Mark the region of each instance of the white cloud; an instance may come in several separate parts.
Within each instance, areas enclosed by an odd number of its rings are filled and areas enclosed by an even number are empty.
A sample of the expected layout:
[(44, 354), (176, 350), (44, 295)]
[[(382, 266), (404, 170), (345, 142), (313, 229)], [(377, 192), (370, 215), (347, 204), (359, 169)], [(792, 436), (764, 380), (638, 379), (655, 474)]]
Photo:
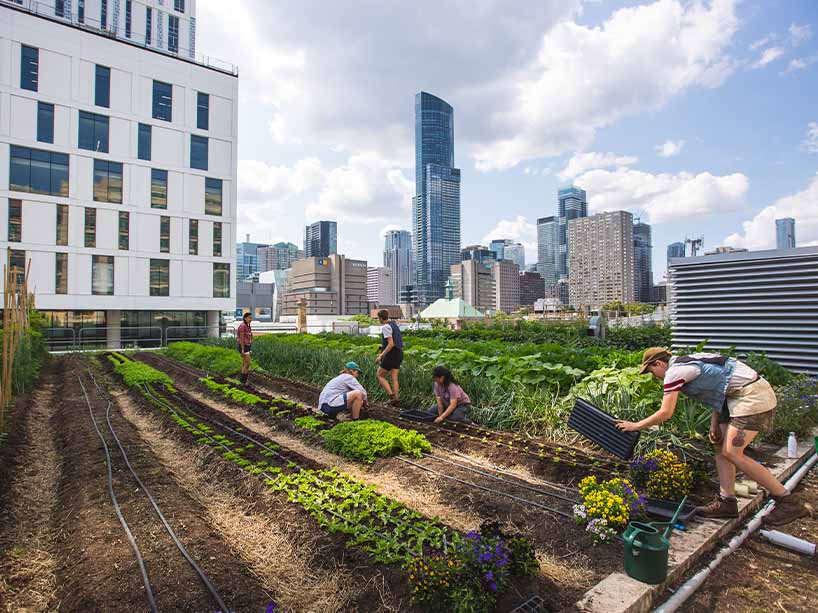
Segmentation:
[(792, 23), (789, 28), (790, 40), (793, 47), (796, 47), (812, 38), (813, 33), (810, 24), (799, 25)]
[(776, 36), (773, 32), (762, 38), (757, 40), (748, 46), (750, 50), (755, 50), (766, 45), (770, 42), (776, 38)]
[(665, 143), (655, 146), (654, 148), (660, 157), (667, 158), (680, 154), (685, 144), (685, 140), (672, 141), (668, 139)]
[(780, 58), (786, 51), (780, 47), (770, 47), (763, 51), (759, 60), (751, 67), (756, 68), (761, 68)]
[(577, 153), (569, 160), (565, 168), (557, 174), (558, 178), (562, 181), (566, 181), (575, 177), (589, 170), (600, 168), (627, 166), (637, 162), (638, 158), (631, 156), (625, 156), (609, 153), (585, 152), (587, 153)]
[(813, 121), (808, 123), (806, 137), (801, 146), (803, 150), (812, 153), (818, 153), (818, 122)]
[(782, 197), (762, 210), (750, 220), (743, 222), (742, 227), (742, 232), (730, 235), (723, 241), (726, 245), (751, 249), (761, 249), (774, 248), (776, 244), (775, 229), (775, 219), (790, 217), (796, 219), (796, 245), (801, 246), (812, 244), (818, 244), (818, 175), (814, 175), (805, 190), (789, 196)]
[(243, 202), (250, 201), (265, 201), (282, 199), (294, 194), (298, 194), (319, 186), (324, 177), (324, 171), (320, 161), (314, 157), (309, 157), (298, 161), (293, 167), (269, 165), (265, 162), (256, 160), (238, 160), (238, 170), (239, 200)]
[(504, 219), (498, 222), (493, 229), (486, 234), (482, 239), (481, 244), (489, 245), (492, 239), (511, 239), (524, 245), (526, 253), (526, 263), (537, 262), (537, 230), (536, 225), (528, 221), (526, 217), (518, 214), (515, 219), (511, 220)]
[(628, 210), (635, 213), (645, 213), (650, 223), (662, 223), (740, 210), (749, 185), (748, 177), (740, 173), (721, 176), (715, 176), (708, 172), (693, 174), (688, 172), (652, 174), (629, 168), (619, 168), (613, 171), (599, 169), (590, 171), (576, 178), (574, 183), (587, 191), (589, 195), (589, 207), (592, 213), (613, 210)]
[(381, 239), (384, 239), (387, 233), (391, 231), (398, 230), (407, 230), (402, 226), (398, 224), (392, 223), (388, 224), (381, 228), (379, 235)]
[(792, 59), (789, 63), (788, 68), (783, 72), (788, 73), (805, 69), (811, 65), (818, 61), (818, 54), (815, 55), (799, 58)]

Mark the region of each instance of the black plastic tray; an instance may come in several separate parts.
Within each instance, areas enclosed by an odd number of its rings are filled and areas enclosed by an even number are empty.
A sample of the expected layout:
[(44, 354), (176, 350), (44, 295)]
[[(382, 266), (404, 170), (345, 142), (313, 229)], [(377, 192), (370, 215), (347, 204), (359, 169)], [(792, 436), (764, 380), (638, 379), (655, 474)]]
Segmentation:
[(432, 421), (435, 419), (436, 415), (427, 412), (419, 409), (408, 409), (400, 412), (400, 417), (416, 421), (425, 422)]
[(618, 429), (613, 417), (586, 400), (578, 398), (575, 402), (574, 408), (567, 421), (570, 427), (607, 451), (623, 459), (629, 459), (632, 455), (640, 436), (640, 432), (623, 432)]
[[(666, 521), (670, 521), (679, 505), (678, 502), (649, 498), (645, 498), (645, 510), (647, 514), (653, 518)], [(676, 522), (685, 525), (696, 515), (695, 505), (689, 503), (685, 503), (677, 518)]]

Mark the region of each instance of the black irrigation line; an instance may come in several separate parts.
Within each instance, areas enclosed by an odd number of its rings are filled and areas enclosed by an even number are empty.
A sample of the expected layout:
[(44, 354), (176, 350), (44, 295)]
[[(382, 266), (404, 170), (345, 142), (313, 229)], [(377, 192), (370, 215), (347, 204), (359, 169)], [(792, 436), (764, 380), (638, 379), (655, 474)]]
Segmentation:
[[(154, 613), (159, 613), (151, 586), (140, 550), (135, 540), (128, 524), (123, 515), (113, 488), (112, 465), (110, 453), (107, 443), (97, 425), (90, 400), (88, 397), (87, 392), (78, 373), (77, 378), (79, 382), (88, 407), (90, 417), (95, 430), (103, 445), (104, 451), (106, 457), (107, 473), (107, 486), (109, 495), (120, 523), (122, 525), (135, 556), (145, 589), (150, 609)], [(110, 399), (107, 404), (110, 408)]]
[[(119, 449), (126, 466), (134, 479), (148, 499), (166, 531), (179, 551), (198, 576), (205, 587), (222, 611), (229, 610), (218, 591), (204, 572), (190, 555), (167, 520), (154, 496), (137, 474), (130, 463), (128, 456), (111, 422), (110, 411), (112, 404), (109, 398), (106, 410), (106, 420), (110, 431)], [(101, 388), (89, 368), (88, 373), (98, 390), (102, 392)]]

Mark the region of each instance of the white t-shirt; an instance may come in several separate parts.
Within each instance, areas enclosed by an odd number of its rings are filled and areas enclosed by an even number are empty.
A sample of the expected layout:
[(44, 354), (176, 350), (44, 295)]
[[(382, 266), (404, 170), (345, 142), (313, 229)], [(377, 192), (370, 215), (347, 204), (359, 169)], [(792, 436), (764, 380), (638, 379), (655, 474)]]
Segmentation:
[[(664, 393), (680, 391), (684, 384), (688, 383), (698, 377), (702, 373), (695, 364), (671, 364), (666, 372), (663, 383)], [(752, 382), (758, 377), (757, 372), (743, 362), (736, 360), (736, 365), (728, 382), (727, 393), (731, 393)], [(701, 358), (719, 357), (720, 354), (708, 353), (693, 353), (690, 357)]]
[(336, 407), (344, 405), (343, 394), (352, 391), (361, 391), (365, 400), (367, 397), (366, 390), (353, 375), (342, 373), (328, 382), (323, 389), (319, 397), (319, 408), (325, 404)]
[(392, 327), (388, 321), (387, 323), (383, 325), (381, 329), (381, 333), (383, 334), (384, 339), (388, 339), (392, 337), (393, 336), (393, 332)]

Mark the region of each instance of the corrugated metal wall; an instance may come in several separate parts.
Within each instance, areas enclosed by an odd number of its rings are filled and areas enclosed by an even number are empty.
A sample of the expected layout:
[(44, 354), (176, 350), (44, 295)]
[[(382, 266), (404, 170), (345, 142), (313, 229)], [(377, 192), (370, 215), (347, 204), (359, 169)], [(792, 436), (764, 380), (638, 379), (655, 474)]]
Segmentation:
[(723, 254), (690, 258), (676, 258), (671, 260), (669, 269), (672, 288), (673, 347), (692, 346), (706, 340), (706, 348), (718, 350), (734, 346), (742, 353), (763, 351), (771, 358), (791, 369), (818, 375), (818, 247)]

